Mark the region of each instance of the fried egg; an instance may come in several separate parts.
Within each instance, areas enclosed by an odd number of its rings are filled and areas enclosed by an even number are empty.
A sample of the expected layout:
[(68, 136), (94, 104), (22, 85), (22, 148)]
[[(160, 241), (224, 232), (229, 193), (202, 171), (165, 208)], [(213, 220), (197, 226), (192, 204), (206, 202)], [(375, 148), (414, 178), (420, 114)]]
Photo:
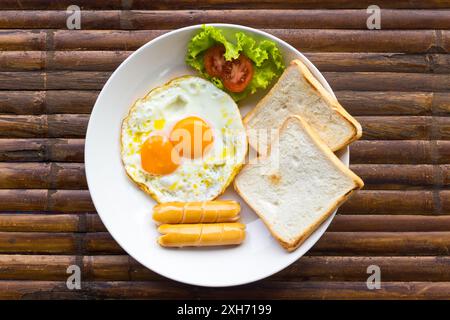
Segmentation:
[(238, 107), (231, 97), (208, 81), (198, 77), (186, 76), (174, 80), (149, 92), (144, 98), (137, 100), (122, 123), (121, 136), (121, 151), (122, 161), (127, 174), (140, 188), (149, 194), (158, 202), (179, 201), (201, 201), (212, 200), (222, 193), (234, 178), (242, 166), (247, 152), (247, 138)]

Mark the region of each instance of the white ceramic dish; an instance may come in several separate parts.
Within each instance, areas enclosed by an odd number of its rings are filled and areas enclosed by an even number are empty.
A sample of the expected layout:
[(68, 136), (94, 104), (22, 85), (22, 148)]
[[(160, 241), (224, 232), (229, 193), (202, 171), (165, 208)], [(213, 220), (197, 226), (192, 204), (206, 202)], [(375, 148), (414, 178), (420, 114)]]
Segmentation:
[[(91, 196), (97, 211), (109, 232), (122, 248), (136, 260), (151, 270), (174, 280), (195, 285), (215, 287), (239, 285), (265, 278), (281, 270), (294, 262), (306, 253), (317, 241), (326, 230), (333, 218), (335, 213), (325, 222), (294, 252), (288, 253), (274, 240), (262, 222), (234, 191), (231, 185), (221, 198), (235, 199), (242, 204), (242, 218), (247, 227), (247, 238), (242, 245), (234, 247), (215, 248), (167, 249), (161, 248), (156, 242), (158, 234), (151, 218), (152, 207), (155, 203), (153, 199), (140, 190), (126, 175), (121, 163), (120, 152), (120, 129), (122, 120), (135, 100), (145, 95), (150, 89), (163, 84), (174, 77), (189, 74), (196, 74), (184, 62), (187, 43), (200, 29), (200, 24), (167, 33), (147, 43), (127, 58), (112, 75), (105, 85), (98, 98), (91, 115), (86, 136), (85, 157), (86, 175)], [(223, 24), (212, 24), (230, 34), (240, 30), (258, 38), (267, 38), (277, 43), (283, 54), (286, 64), (295, 57), (304, 61), (327, 90), (332, 93), (331, 88), (317, 69), (297, 50), (285, 42), (271, 35), (258, 30), (237, 25)], [(241, 105), (241, 112), (244, 116), (265, 93), (261, 92)], [(347, 149), (339, 154), (341, 160), (348, 166), (349, 160), (349, 153)]]

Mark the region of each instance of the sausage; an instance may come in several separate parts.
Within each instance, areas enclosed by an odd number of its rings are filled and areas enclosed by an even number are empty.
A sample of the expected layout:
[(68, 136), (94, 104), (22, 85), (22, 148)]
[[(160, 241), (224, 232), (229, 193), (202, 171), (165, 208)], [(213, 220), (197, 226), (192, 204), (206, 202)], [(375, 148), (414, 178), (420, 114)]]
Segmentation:
[(157, 224), (169, 223), (167, 224), (202, 223), (227, 222), (233, 222), (239, 220), (240, 205), (238, 202), (231, 200), (219, 200), (215, 201), (191, 202), (169, 202), (156, 205), (153, 209), (153, 218)]
[(209, 246), (232, 245), (236, 245), (242, 243), (245, 238), (245, 225), (240, 223), (216, 223), (214, 224), (180, 224), (176, 225), (166, 224), (159, 226), (158, 231), (163, 235), (158, 238), (158, 243), (164, 247), (175, 247), (198, 246)]

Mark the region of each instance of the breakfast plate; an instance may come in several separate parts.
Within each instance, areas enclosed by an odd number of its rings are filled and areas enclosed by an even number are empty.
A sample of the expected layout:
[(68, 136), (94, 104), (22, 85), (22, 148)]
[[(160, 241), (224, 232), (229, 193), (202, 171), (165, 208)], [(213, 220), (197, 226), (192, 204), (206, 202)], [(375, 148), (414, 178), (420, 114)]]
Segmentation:
[[(336, 211), (323, 223), (293, 252), (287, 252), (275, 241), (263, 223), (253, 211), (230, 186), (218, 199), (233, 199), (241, 204), (241, 221), (246, 225), (247, 235), (245, 241), (240, 246), (213, 248), (194, 248), (172, 249), (162, 248), (157, 242), (158, 233), (151, 216), (152, 208), (156, 203), (151, 197), (143, 192), (126, 176), (121, 159), (121, 125), (130, 108), (136, 100), (145, 96), (152, 88), (160, 86), (174, 78), (186, 75), (197, 75), (195, 71), (186, 65), (185, 60), (187, 45), (191, 38), (202, 29), (202, 25), (195, 25), (167, 33), (147, 43), (128, 57), (111, 76), (100, 93), (93, 109), (87, 130), (85, 152), (85, 163), (87, 180), (92, 200), (99, 215), (111, 235), (126, 252), (141, 264), (157, 273), (174, 280), (195, 285), (214, 287), (232, 286), (253, 282), (267, 277), (285, 268), (303, 256), (319, 239), (332, 221)], [(228, 24), (208, 24), (221, 29), (225, 35), (239, 31), (258, 39), (268, 39), (276, 43), (280, 50), (287, 66), (292, 59), (298, 59), (304, 63), (327, 91), (334, 97), (332, 90), (322, 75), (307, 58), (289, 44), (267, 33), (247, 27)], [(268, 92), (263, 90), (239, 102), (239, 107), (242, 117)], [(347, 167), (349, 163), (349, 152), (347, 146), (336, 154)]]

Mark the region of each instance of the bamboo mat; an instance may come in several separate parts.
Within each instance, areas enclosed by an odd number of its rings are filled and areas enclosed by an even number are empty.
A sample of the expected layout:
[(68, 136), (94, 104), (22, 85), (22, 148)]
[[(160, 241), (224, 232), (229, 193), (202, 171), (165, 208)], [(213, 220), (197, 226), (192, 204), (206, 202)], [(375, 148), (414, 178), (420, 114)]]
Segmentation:
[[(450, 54), (450, 1), (376, 1), (382, 10), (380, 30), (366, 30), (366, 9), (373, 1), (289, 1), (249, 0), (244, 2), (235, 0), (162, 1), (88, 0), (75, 1), (82, 9), (81, 30), (67, 30), (66, 25), (66, 9), (74, 1), (2, 0), (0, 4), (0, 190), (0, 299), (71, 298), (269, 298), (280, 299), (379, 298), (450, 298)], [(150, 40), (174, 28), (205, 22), (224, 22), (241, 24), (263, 29), (287, 41), (303, 52), (324, 74), (341, 102), (363, 125), (364, 137), (351, 146), (351, 168), (364, 179), (367, 186), (341, 208), (330, 228), (307, 255), (283, 271), (265, 280), (239, 287), (210, 289), (179, 284), (152, 273), (127, 256), (106, 231), (94, 209), (87, 188), (83, 163), (84, 137), (90, 113), (99, 91), (112, 72), (131, 52)], [(67, 267), (73, 263), (82, 267), (82, 290), (71, 290), (66, 287)], [(368, 265), (381, 266), (381, 290), (368, 290), (366, 284)]]

